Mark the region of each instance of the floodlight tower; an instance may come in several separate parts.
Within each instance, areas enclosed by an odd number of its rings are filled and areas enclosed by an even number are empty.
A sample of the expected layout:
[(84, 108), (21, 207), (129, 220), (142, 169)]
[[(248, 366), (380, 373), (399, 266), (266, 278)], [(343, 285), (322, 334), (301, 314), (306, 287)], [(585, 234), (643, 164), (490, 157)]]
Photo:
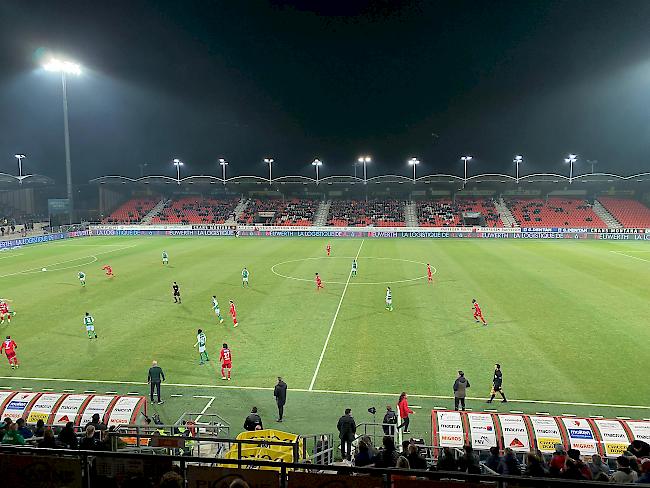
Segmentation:
[(370, 163), (372, 160), (371, 156), (366, 155), (358, 158), (358, 162), (362, 164), (363, 166), (363, 176), (364, 184), (368, 183), (367, 182), (366, 168), (366, 164)]
[(45, 70), (60, 73), (62, 85), (63, 103), (64, 131), (65, 156), (66, 160), (66, 172), (67, 194), (69, 213), (69, 223), (72, 224), (73, 214), (73, 198), (71, 174), (70, 146), (69, 139), (68, 113), (67, 92), (67, 75), (73, 75), (77, 76), (81, 75), (81, 65), (68, 60), (62, 60), (51, 57), (43, 66)]
[(408, 164), (412, 166), (413, 166), (413, 181), (414, 185), (416, 181), (416, 168), (419, 163), (420, 165), (420, 161), (418, 158), (414, 157), (413, 157), (408, 160)]
[(222, 173), (223, 183), (224, 187), (226, 183), (226, 167), (227, 167), (229, 163), (223, 158), (219, 158), (219, 160), (218, 161), (222, 168)]
[(516, 181), (518, 184), (519, 180), (519, 166), (523, 161), (523, 156), (520, 155), (516, 155), (513, 160), (513, 161), (516, 165)]
[(312, 163), (312, 164), (315, 168), (316, 174), (316, 183), (318, 186), (319, 182), (319, 167), (323, 165), (322, 161), (320, 161), (317, 157)]
[(173, 164), (176, 168), (177, 172), (177, 184), (180, 185), (180, 167), (184, 165), (184, 164), (180, 159), (176, 158), (174, 159), (173, 160)]
[(464, 185), (466, 184), (467, 178), (467, 166), (468, 162), (472, 160), (474, 158), (471, 156), (463, 156), (460, 158), (464, 163)]
[(591, 174), (594, 174), (594, 167), (598, 164), (598, 160), (586, 160), (587, 163), (591, 165)]
[(272, 158), (266, 157), (268, 158), (264, 158), (264, 163), (268, 164), (269, 168), (269, 182), (271, 185), (272, 181), (272, 164), (274, 163), (274, 159)]
[(572, 183), (573, 175), (573, 166), (577, 161), (577, 155), (574, 154), (570, 154), (565, 158), (564, 162), (570, 165), (570, 172), (569, 181), (570, 185)]
[(26, 155), (22, 154), (15, 154), (15, 158), (18, 160), (19, 178), (20, 183), (22, 184), (22, 160), (26, 158)]

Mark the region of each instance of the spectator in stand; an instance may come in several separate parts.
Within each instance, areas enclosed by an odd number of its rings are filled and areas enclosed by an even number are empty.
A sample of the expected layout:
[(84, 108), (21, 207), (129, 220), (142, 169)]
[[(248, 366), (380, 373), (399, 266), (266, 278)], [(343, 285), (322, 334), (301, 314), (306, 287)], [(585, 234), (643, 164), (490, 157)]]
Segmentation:
[[(163, 474), (160, 480), (159, 488), (184, 488), (184, 480), (181, 475), (174, 471), (170, 471)], [(247, 484), (243, 486), (249, 486)], [(232, 484), (229, 486), (233, 486)]]
[(495, 446), (492, 446), (489, 451), (490, 453), (488, 457), (485, 462), (486, 467), (495, 472), (497, 472), (501, 459), (499, 448)]
[(351, 414), (351, 409), (347, 407), (343, 416), (340, 417), (337, 424), (337, 429), (339, 433), (339, 438), (341, 442), (341, 454), (343, 460), (350, 460), (351, 452), (351, 447), (356, 431), (356, 424), (354, 419)]
[(65, 448), (70, 449), (77, 449), (79, 443), (76, 434), (74, 430), (74, 422), (68, 422), (65, 426), (60, 432), (58, 436), (58, 440)]
[(616, 461), (617, 463), (617, 469), (611, 476), (609, 481), (612, 483), (617, 483), (621, 484), (626, 483), (633, 483), (637, 481), (638, 477), (637, 473), (630, 468), (630, 462), (628, 458), (624, 456), (619, 456)]
[(12, 423), (12, 421), (9, 417), (5, 417), (4, 421), (0, 422), (0, 441), (1, 441), (9, 427)]
[(650, 457), (650, 444), (647, 443), (641, 440), (634, 440), (630, 445), (627, 450), (633, 455), (640, 459)]
[(36, 427), (34, 432), (34, 436), (37, 437), (43, 437), (45, 432), (44, 421), (41, 419), (39, 419), (36, 424)]
[(6, 429), (6, 431), (2, 440), (2, 444), (19, 445), (25, 445), (25, 440), (18, 430), (18, 427), (16, 423), (11, 423)]
[(16, 421), (18, 431), (22, 436), (25, 440), (32, 438), (34, 435), (32, 431), (27, 427), (26, 427), (24, 419), (20, 418)]
[(519, 476), (521, 475), (521, 470), (519, 462), (515, 455), (513, 450), (509, 448), (506, 448), (502, 459), (497, 472), (502, 475)]
[(459, 375), (455, 381), (453, 386), (454, 396), (454, 408), (457, 412), (460, 404), (462, 410), (464, 411), (465, 407), (466, 389), (470, 387), (470, 383), (464, 376), (464, 372), (459, 369), (458, 374)]
[(525, 476), (536, 477), (545, 477), (547, 474), (544, 464), (543, 457), (539, 451), (537, 452), (530, 452), (527, 456), (525, 472), (524, 471)]
[(354, 458), (354, 465), (361, 467), (370, 465), (373, 461), (373, 457), (369, 447), (363, 439), (360, 439), (358, 443), (357, 450), (356, 454)]
[(438, 458), (437, 465), (437, 471), (458, 471), (458, 465), (455, 458), (454, 453), (450, 447), (444, 447)]
[(397, 428), (404, 428), (403, 433), (410, 433), (409, 427), (410, 421), (409, 415), (415, 413), (408, 407), (407, 394), (404, 392), (402, 392), (399, 398), (397, 406), (398, 406), (400, 416), (402, 420), (402, 424)]
[(636, 483), (650, 484), (650, 459), (646, 458), (641, 464), (641, 476), (637, 479)]
[[(258, 409), (254, 406), (251, 410), (251, 412), (246, 418), (243, 426), (245, 430), (250, 431), (261, 430), (263, 427), (262, 419), (258, 413)], [(260, 427), (260, 429), (257, 428)]]
[(595, 481), (598, 475), (602, 473), (607, 476), (606, 482), (609, 478), (610, 474), (610, 470), (608, 465), (603, 462), (601, 456), (597, 454), (593, 454), (589, 466), (592, 476)]
[(387, 410), (385, 416), (384, 414), (383, 423), (384, 424), (382, 427), (385, 435), (394, 436), (395, 430), (395, 426), (398, 420), (397, 416), (395, 412), (389, 404), (386, 407)]
[(373, 460), (376, 468), (391, 468), (396, 466), (397, 460), (400, 456), (396, 449), (393, 437), (389, 436), (384, 436), (382, 441), (383, 447), (379, 451)]
[(411, 443), (410, 440), (404, 440), (401, 445), (402, 447), (401, 451), (400, 452), (400, 456), (408, 457), (408, 448)]
[(568, 458), (573, 459), (577, 466), (584, 479), (591, 480), (592, 476), (590, 468), (583, 462), (581, 458), (580, 451), (576, 449), (570, 449), (567, 453)]
[(549, 465), (549, 476), (554, 477), (560, 477), (561, 473), (564, 468), (566, 461), (567, 456), (563, 444), (556, 444), (555, 451), (552, 456)]
[(414, 444), (410, 444), (408, 448), (408, 454), (407, 458), (409, 462), (411, 469), (427, 470), (427, 464), (426, 459), (419, 454), (418, 447)]
[(95, 437), (95, 427), (92, 425), (88, 425), (86, 428), (84, 437), (79, 444), (79, 448), (83, 450), (100, 450), (99, 441)]
[(43, 438), (38, 444), (38, 448), (47, 448), (54, 449), (59, 447), (56, 442), (53, 431), (49, 427), (43, 431)]
[(90, 425), (94, 426), (95, 430), (95, 435), (97, 439), (100, 439), (102, 432), (107, 430), (107, 428), (106, 424), (101, 421), (100, 420), (100, 416), (98, 413), (94, 413), (96, 414), (93, 414), (91, 420), (86, 426), (86, 428)]
[(472, 474), (480, 474), (481, 472), (479, 460), (478, 456), (474, 453), (471, 445), (468, 444), (463, 447), (464, 452), (462, 456), (458, 459), (458, 470), (464, 472)]
[(370, 436), (368, 435), (362, 435), (361, 439), (368, 447), (370, 452), (371, 458), (374, 458), (378, 451), (374, 446), (374, 445)]
[(409, 462), (407, 458), (403, 456), (400, 455), (397, 459), (395, 466), (398, 469), (410, 469), (411, 467)]

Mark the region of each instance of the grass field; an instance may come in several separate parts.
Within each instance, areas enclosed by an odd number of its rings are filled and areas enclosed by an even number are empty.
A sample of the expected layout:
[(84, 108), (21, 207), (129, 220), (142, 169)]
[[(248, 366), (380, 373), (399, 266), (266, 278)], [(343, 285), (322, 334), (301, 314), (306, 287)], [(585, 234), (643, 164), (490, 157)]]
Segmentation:
[[(326, 240), (267, 238), (113, 238), (95, 237), (30, 246), (0, 253), (1, 294), (17, 313), (10, 326), (1, 326), (1, 335), (11, 334), (19, 345), (20, 369), (11, 371), (4, 359), (0, 363), (0, 386), (15, 388), (45, 388), (147, 393), (146, 373), (152, 359), (157, 359), (168, 377), (162, 391), (168, 402), (154, 408), (171, 423), (184, 411), (202, 412), (211, 396), (216, 398), (206, 411), (222, 414), (238, 431), (250, 407), (257, 404), (267, 425), (274, 425), (275, 409), (271, 389), (281, 374), (290, 386), (284, 430), (305, 433), (332, 432), (344, 408), (351, 406), (358, 423), (373, 420), (366, 408), (395, 405), (399, 391), (406, 390), (418, 408), (411, 424), (415, 434), (428, 435), (430, 407), (451, 407), (452, 384), (458, 369), (463, 369), (471, 383), (471, 397), (487, 396), (494, 362), (502, 363), (505, 391), (513, 401), (493, 409), (649, 418), (650, 390), (639, 386), (650, 339), (646, 315), (650, 286), (650, 248), (644, 242), (332, 239), (332, 257), (325, 256)], [(240, 326), (235, 330), (228, 316), (220, 326), (211, 309), (211, 295), (218, 296), (225, 315), (229, 298), (236, 302)], [(222, 342), (228, 342), (233, 352), (233, 381), (221, 381), (216, 360)], [(197, 327), (206, 331), (212, 363), (200, 367), (194, 345)], [(94, 316), (99, 340), (89, 342), (81, 320), (86, 310)], [(473, 323), (470, 299), (478, 298), (490, 326)], [(385, 286), (389, 281), (393, 292), (394, 312), (384, 310)], [(183, 304), (173, 304), (170, 283), (175, 280), (181, 285)], [(251, 273), (250, 289), (241, 289), (241, 269), (246, 265)], [(316, 271), (323, 277), (326, 289), (316, 294), (313, 277)], [(426, 262), (436, 268), (434, 285), (426, 284)], [(358, 255), (359, 275), (350, 279), (350, 262)], [(110, 263), (117, 277), (108, 280), (100, 267)], [(75, 274), (81, 269), (87, 274), (87, 286), (82, 289)], [(170, 264), (163, 267), (159, 256), (164, 248), (170, 255)], [(479, 399), (467, 402), (475, 411), (486, 406)]]

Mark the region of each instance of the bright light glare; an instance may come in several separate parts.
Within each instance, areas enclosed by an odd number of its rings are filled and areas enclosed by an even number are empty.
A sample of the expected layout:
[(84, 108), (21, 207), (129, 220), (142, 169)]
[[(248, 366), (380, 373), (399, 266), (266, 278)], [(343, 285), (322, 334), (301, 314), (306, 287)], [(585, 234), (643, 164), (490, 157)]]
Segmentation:
[(517, 163), (521, 163), (523, 160), (523, 156), (519, 155), (516, 155), (514, 158), (513, 162)]
[(462, 161), (467, 162), (471, 161), (473, 159), (472, 156), (464, 156), (460, 158)]
[(228, 165), (228, 162), (223, 158), (219, 158), (219, 163), (223, 166)]
[(264, 158), (264, 162), (269, 164), (274, 162), (274, 159), (272, 158)]
[(52, 58), (42, 66), (48, 71), (56, 72), (60, 72), (68, 74), (81, 75), (81, 66), (77, 64), (70, 61), (65, 61), (54, 58)]
[(323, 164), (319, 159), (315, 159), (312, 163), (312, 165), (317, 166), (321, 166)]
[(565, 163), (575, 163), (577, 160), (577, 155), (573, 154), (569, 154), (567, 158), (565, 158)]
[(361, 163), (370, 163), (372, 160), (370, 156), (362, 156), (358, 158), (358, 162)]
[(418, 159), (414, 157), (408, 161), (409, 166), (410, 165), (416, 165), (420, 163), (419, 159)]
[(174, 159), (173, 160), (173, 164), (177, 166), (183, 166), (183, 162), (176, 158)]
[(18, 159), (22, 159), (27, 157), (23, 154), (17, 154), (14, 156)]

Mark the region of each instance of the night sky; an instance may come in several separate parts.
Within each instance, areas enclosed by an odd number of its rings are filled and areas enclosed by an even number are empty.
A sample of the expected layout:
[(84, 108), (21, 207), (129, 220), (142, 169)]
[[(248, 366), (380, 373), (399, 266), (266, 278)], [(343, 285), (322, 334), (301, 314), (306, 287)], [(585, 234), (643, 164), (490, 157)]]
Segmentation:
[(353, 173), (353, 163), (362, 152), (373, 156), (368, 175), (393, 173), (409, 175), (408, 156), (420, 157), (419, 174), (442, 172), (462, 174), (461, 154), (475, 156), (470, 172), (514, 172), (513, 155), (524, 154), (523, 172), (568, 172), (562, 160), (569, 151), (579, 154), (578, 174), (590, 169), (585, 160), (599, 160), (598, 170), (627, 174), (650, 169), (650, 1), (589, 0), (557, 1), (302, 1), (134, 1), (122, 2), (3, 0), (0, 4), (0, 171), (16, 174), (15, 152), (27, 153), (26, 170), (65, 180), (60, 78), (38, 68), (46, 52), (65, 54), (84, 65), (84, 75), (68, 82), (73, 173), (76, 183), (105, 174), (139, 175), (139, 164), (148, 163), (146, 173), (175, 175), (170, 161), (177, 156), (185, 162), (184, 174), (220, 174), (216, 161), (220, 156), (230, 160), (229, 174), (267, 174), (261, 159), (270, 154), (277, 162), (273, 175), (314, 174), (310, 162), (315, 156), (323, 159), (322, 175)]

